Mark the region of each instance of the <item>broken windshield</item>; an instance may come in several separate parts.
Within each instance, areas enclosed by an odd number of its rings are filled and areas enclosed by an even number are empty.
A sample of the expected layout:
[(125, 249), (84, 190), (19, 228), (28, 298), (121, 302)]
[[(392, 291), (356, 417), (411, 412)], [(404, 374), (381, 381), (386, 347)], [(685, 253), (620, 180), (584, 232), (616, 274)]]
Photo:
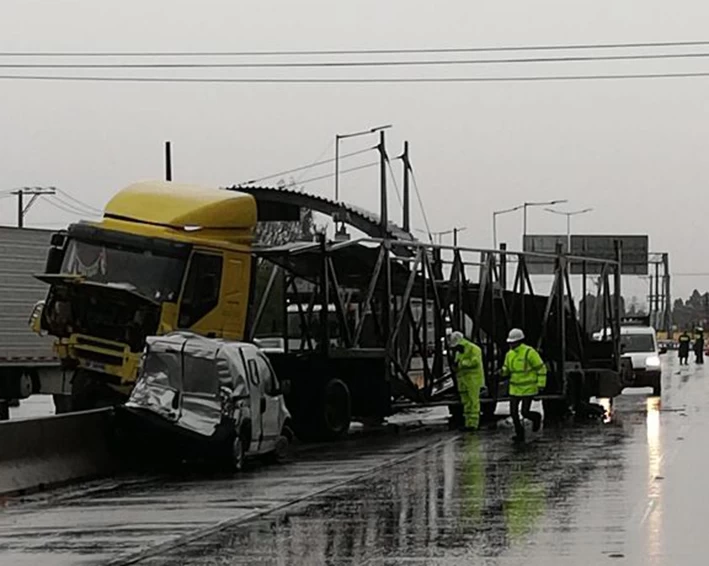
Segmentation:
[(160, 255), (147, 250), (141, 250), (97, 243), (91, 243), (75, 239), (69, 241), (61, 271), (64, 274), (82, 275), (89, 281), (125, 288), (160, 303), (164, 301), (175, 302), (179, 293), (186, 261), (183, 259)]

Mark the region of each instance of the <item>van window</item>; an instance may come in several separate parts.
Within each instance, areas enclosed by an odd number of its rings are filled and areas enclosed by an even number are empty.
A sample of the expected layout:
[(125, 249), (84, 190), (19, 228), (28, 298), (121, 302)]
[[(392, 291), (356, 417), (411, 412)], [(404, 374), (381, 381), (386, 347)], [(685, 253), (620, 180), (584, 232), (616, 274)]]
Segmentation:
[(276, 389), (276, 384), (275, 377), (269, 364), (265, 357), (259, 353), (256, 358), (256, 362), (259, 369), (259, 373), (263, 384), (263, 391), (269, 395), (273, 395)]
[(215, 359), (188, 355), (185, 355), (183, 359), (184, 368), (183, 389), (184, 393), (217, 395), (219, 385), (216, 373)]
[(198, 322), (218, 306), (222, 274), (222, 256), (198, 252), (193, 254), (183, 294), (178, 324), (180, 328), (189, 328)]
[(625, 353), (640, 353), (655, 352), (654, 336), (650, 334), (625, 334), (620, 337), (622, 351)]

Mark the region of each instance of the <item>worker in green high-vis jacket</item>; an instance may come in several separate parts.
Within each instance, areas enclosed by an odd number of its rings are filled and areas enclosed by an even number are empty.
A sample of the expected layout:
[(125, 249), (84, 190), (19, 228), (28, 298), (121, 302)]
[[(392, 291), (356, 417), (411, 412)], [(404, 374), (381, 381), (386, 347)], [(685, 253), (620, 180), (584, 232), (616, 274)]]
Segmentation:
[(485, 380), (482, 353), (480, 347), (464, 338), (461, 332), (456, 331), (451, 333), (449, 340), (449, 344), (454, 354), (454, 368), (456, 373), (458, 389), (463, 407), (464, 417), (464, 430), (473, 431), (478, 429), (480, 417), (480, 391), (484, 386)]
[(537, 394), (546, 387), (547, 371), (546, 365), (537, 351), (524, 343), (525, 337), (523, 330), (514, 328), (510, 331), (507, 340), (509, 347), (501, 372), (503, 377), (509, 377), (510, 412), (512, 417), (516, 433), (513, 441), (520, 442), (525, 442), (525, 430), (520, 415), (520, 405), (521, 407), (521, 416), (532, 421), (534, 432), (538, 432), (542, 425), (542, 414), (531, 410), (531, 404)]

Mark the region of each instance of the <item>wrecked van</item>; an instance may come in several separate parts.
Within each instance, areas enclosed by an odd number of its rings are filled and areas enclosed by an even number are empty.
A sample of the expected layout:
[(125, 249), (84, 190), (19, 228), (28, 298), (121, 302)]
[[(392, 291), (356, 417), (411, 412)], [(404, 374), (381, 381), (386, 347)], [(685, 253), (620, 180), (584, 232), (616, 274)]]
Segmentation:
[(137, 381), (128, 401), (121, 409), (120, 424), (124, 437), (146, 449), (169, 453), (182, 459), (203, 458), (215, 459), (234, 471), (241, 470), (248, 455), (272, 455), (279, 459), (285, 457), (293, 438), (288, 410), (285, 405), (283, 388), (265, 355), (254, 344), (203, 337), (189, 332), (174, 332), (163, 336), (148, 337)]

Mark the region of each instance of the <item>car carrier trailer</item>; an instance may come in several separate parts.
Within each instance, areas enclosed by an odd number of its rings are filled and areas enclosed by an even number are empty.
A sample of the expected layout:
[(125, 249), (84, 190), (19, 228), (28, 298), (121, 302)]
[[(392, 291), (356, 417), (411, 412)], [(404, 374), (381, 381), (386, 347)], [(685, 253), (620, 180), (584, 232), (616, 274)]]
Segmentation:
[[(487, 397), (483, 399), (483, 414), (490, 416), (499, 402), (507, 399), (507, 386), (497, 378), (506, 350), (506, 334), (511, 327), (523, 327), (530, 343), (540, 350), (549, 367), (547, 387), (541, 397), (547, 418), (586, 414), (590, 397), (612, 397), (620, 393), (620, 262), (567, 257), (560, 253), (552, 258), (555, 263), (551, 293), (537, 295), (526, 263), (537, 254), (445, 246), (390, 239), (362, 239), (344, 242), (328, 242), (322, 237), (319, 242), (296, 243), (253, 251), (261, 265), (271, 273), (264, 285), (256, 286), (249, 339), (274, 339), (274, 324), (262, 325), (263, 313), (277, 303), (282, 314), (280, 349), (272, 349), (269, 354), (278, 374), (292, 382), (287, 401), (298, 433), (304, 437), (335, 437), (347, 431), (351, 419), (381, 420), (406, 404), (449, 405), (455, 415), (459, 404), (445, 338), (452, 330), (460, 330), (482, 346), (485, 360)], [(584, 317), (579, 315), (574, 302), (568, 265), (572, 261), (601, 263), (599, 292), (604, 326), (611, 329), (610, 341), (593, 342)], [(300, 318), (299, 335), (292, 334), (294, 304)], [(509, 271), (514, 271), (513, 285), (506, 285)]]

